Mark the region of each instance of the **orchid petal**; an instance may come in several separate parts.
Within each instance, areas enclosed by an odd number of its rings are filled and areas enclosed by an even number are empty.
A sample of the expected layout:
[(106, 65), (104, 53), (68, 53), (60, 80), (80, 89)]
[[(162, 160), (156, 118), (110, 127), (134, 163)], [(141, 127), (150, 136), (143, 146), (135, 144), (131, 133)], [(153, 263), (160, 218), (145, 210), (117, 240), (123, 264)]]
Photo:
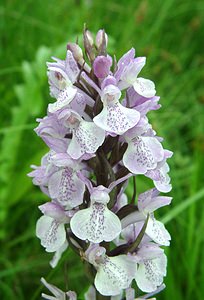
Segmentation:
[(83, 154), (87, 153), (92, 154), (90, 153), (95, 153), (99, 147), (100, 146), (101, 146), (104, 141), (105, 137), (105, 133), (102, 129), (97, 126), (92, 122), (87, 122), (82, 120), (80, 123), (79, 127), (73, 132), (73, 136), (68, 148), (67, 152), (73, 159), (77, 159), (81, 157)]
[(165, 255), (164, 254), (159, 257), (151, 260), (147, 260), (140, 264), (137, 270), (136, 274), (135, 279), (139, 288), (144, 292), (151, 292), (156, 291), (157, 287), (161, 285), (163, 281), (163, 277), (166, 276), (166, 270), (167, 260)]
[[(138, 200), (138, 205), (139, 211), (144, 211), (147, 215), (147, 213), (151, 213), (158, 209), (159, 208), (170, 204), (172, 199), (172, 197), (158, 196), (159, 192), (155, 189), (151, 189), (151, 190), (145, 192), (139, 195)], [(157, 191), (157, 192), (154, 196), (155, 191)]]
[(48, 252), (54, 252), (58, 250), (64, 243), (66, 239), (66, 232), (63, 224), (52, 218), (48, 216), (42, 216), (38, 221), (36, 227), (36, 233), (37, 237), (41, 239), (41, 245), (46, 248), (47, 253)]
[(156, 92), (154, 83), (150, 80), (142, 78), (137, 78), (135, 82), (134, 81), (133, 86), (135, 90), (138, 94), (147, 98), (151, 98), (151, 97), (155, 96)]
[(97, 115), (93, 120), (96, 125), (100, 127), (109, 132), (121, 135), (122, 134), (124, 133), (129, 129), (135, 126), (139, 120), (140, 116), (139, 112), (135, 111), (137, 110), (132, 110), (123, 106), (118, 102), (113, 105), (105, 105), (103, 109), (100, 114)]
[(99, 243), (103, 241), (111, 241), (119, 235), (121, 231), (121, 224), (119, 218), (104, 205), (105, 204), (98, 203), (93, 203), (89, 208), (78, 211), (72, 218), (70, 224), (72, 230), (75, 235), (79, 238), (83, 240), (88, 240), (94, 243)]
[(95, 286), (96, 288), (102, 295), (109, 296), (109, 295), (114, 296), (120, 294), (122, 290), (128, 288), (131, 282), (135, 275), (136, 269), (136, 264), (132, 263), (132, 261), (125, 255), (118, 255), (120, 256), (112, 257), (107, 257), (106, 255), (105, 261), (99, 265), (95, 279)]
[(56, 172), (50, 177), (48, 184), (49, 191), (51, 198), (55, 199), (62, 205), (67, 208), (71, 208), (75, 207), (79, 205), (83, 202), (83, 196), (85, 189), (85, 184), (78, 178), (76, 174), (72, 169), (67, 167)]
[(48, 109), (49, 112), (52, 113), (53, 113), (61, 109), (66, 106), (72, 101), (75, 96), (77, 92), (77, 89), (72, 87), (66, 87), (65, 89), (60, 92), (57, 98), (57, 101), (54, 103), (49, 104)]
[(147, 227), (145, 232), (152, 240), (160, 245), (169, 246), (171, 238), (169, 232), (168, 232), (163, 224), (163, 223), (160, 222), (156, 220), (152, 217), (150, 217), (147, 224)]
[(66, 239), (65, 242), (55, 253), (51, 261), (50, 262), (51, 267), (54, 268), (56, 267), (58, 263), (61, 258), (62, 254), (64, 253), (68, 246), (68, 243)]
[(123, 157), (123, 162), (127, 169), (128, 168), (132, 173), (137, 174), (144, 174), (148, 171), (146, 170), (154, 169), (157, 165), (158, 162), (162, 160), (164, 156), (164, 152), (162, 147), (160, 143), (156, 138), (152, 137), (145, 137), (143, 136), (139, 137), (139, 136), (134, 138), (128, 143), (128, 147)]

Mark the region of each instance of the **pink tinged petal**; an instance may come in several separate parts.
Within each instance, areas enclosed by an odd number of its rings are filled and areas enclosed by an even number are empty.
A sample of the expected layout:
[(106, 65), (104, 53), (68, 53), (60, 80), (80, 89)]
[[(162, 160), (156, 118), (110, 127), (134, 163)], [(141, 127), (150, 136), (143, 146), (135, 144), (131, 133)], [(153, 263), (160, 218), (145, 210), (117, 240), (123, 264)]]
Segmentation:
[(108, 75), (101, 83), (101, 89), (104, 90), (106, 86), (112, 85), (117, 86), (117, 81), (115, 77), (110, 75)]
[(88, 84), (89, 85), (97, 91), (99, 95), (101, 94), (101, 90), (95, 83), (91, 78), (90, 80), (90, 78), (84, 71), (83, 73), (82, 71), (81, 76)]
[(118, 62), (117, 66), (117, 70), (115, 74), (114, 73), (114, 77), (118, 80), (117, 81), (120, 79), (121, 75), (123, 72), (123, 71), (128, 64), (134, 59), (135, 55), (135, 49), (133, 48), (131, 48), (128, 52), (123, 55)]
[(172, 188), (171, 184), (170, 183), (170, 178), (168, 174), (166, 173), (169, 171), (169, 167), (167, 163), (165, 163), (159, 168), (154, 169), (156, 170), (151, 170), (144, 174), (152, 179), (153, 179), (155, 186), (160, 192), (165, 192), (163, 193), (169, 192)]
[(55, 219), (62, 223), (66, 223), (68, 220), (65, 213), (64, 209), (57, 204), (53, 202), (48, 202), (40, 206), (39, 207), (39, 208), (43, 214)]
[(109, 56), (97, 56), (93, 63), (93, 67), (94, 73), (98, 78), (104, 78), (108, 76), (110, 72), (110, 68), (112, 64), (112, 58)]
[(147, 213), (151, 213), (158, 209), (159, 208), (170, 204), (172, 199), (172, 197), (158, 196), (159, 192), (155, 189), (151, 189), (151, 190), (145, 192), (139, 195), (138, 200), (138, 205), (139, 211)]
[(122, 227), (123, 229), (130, 225), (135, 223), (138, 222), (145, 220), (146, 217), (145, 217), (144, 213), (137, 211), (130, 213), (128, 216), (124, 217), (121, 221)]
[(37, 222), (36, 229), (36, 233), (37, 237), (41, 239), (41, 245), (46, 248), (47, 253), (48, 252), (54, 252), (58, 250), (64, 243), (66, 239), (66, 232), (63, 224), (52, 218), (48, 216), (42, 216)]
[(75, 82), (79, 74), (79, 70), (80, 71), (76, 62), (71, 51), (69, 50), (68, 49), (66, 58), (65, 63), (65, 69), (67, 74), (69, 74), (69, 77), (72, 83), (76, 83)]
[(61, 258), (62, 254), (64, 253), (68, 246), (68, 244), (67, 239), (64, 244), (56, 251), (51, 261), (50, 262), (51, 267), (54, 268), (56, 267), (58, 263)]
[(166, 276), (166, 272), (167, 260), (166, 256), (164, 254), (159, 257), (151, 260), (147, 260), (140, 264), (137, 270), (136, 274), (135, 279), (139, 288), (140, 289), (144, 292), (152, 292), (156, 290), (161, 285), (163, 281), (163, 277)]
[(83, 196), (85, 189), (85, 184), (81, 181), (73, 170), (73, 169), (67, 167), (56, 172), (51, 176), (49, 181), (48, 184), (49, 192), (52, 199), (56, 199), (62, 206), (67, 208), (71, 208), (75, 207), (79, 205), (83, 202)]
[(161, 208), (162, 207), (170, 204), (172, 200), (172, 197), (158, 196), (160, 197), (156, 197), (154, 198), (150, 200), (152, 200), (148, 205), (147, 207), (146, 205), (145, 211), (148, 211), (149, 213), (153, 212), (159, 208)]
[(164, 255), (164, 250), (161, 248), (156, 244), (152, 242), (148, 242), (141, 245), (141, 246), (137, 252), (136, 256), (139, 258), (139, 262), (141, 261), (154, 259), (160, 257), (162, 255)]
[(78, 159), (79, 158), (84, 154), (86, 153), (91, 154), (96, 152), (99, 147), (103, 144), (105, 137), (105, 131), (103, 130), (97, 126), (92, 122), (81, 121), (79, 127), (74, 130), (72, 139), (68, 147), (67, 153), (74, 159)]
[(52, 103), (48, 105), (48, 111), (51, 113), (53, 113), (61, 109), (66, 106), (72, 101), (75, 96), (77, 92), (77, 89), (72, 87), (66, 87), (65, 89), (60, 92), (55, 103)]
[(146, 58), (144, 57), (139, 57), (130, 62), (130, 63), (124, 70), (123, 74), (121, 76), (121, 80), (126, 82), (131, 83), (135, 82), (135, 80), (139, 73), (142, 69), (144, 66), (146, 62)]
[(133, 85), (134, 88), (137, 93), (142, 96), (147, 98), (151, 98), (151, 97), (155, 96), (156, 92), (154, 83), (150, 80), (142, 78), (137, 78)]
[(140, 137), (138, 136), (133, 139), (128, 143), (128, 147), (123, 157), (123, 162), (127, 169), (128, 168), (132, 173), (137, 174), (144, 174), (148, 171), (146, 170), (154, 169), (157, 165), (157, 163), (163, 159), (164, 153), (163, 149), (161, 145), (156, 138), (152, 137)]
[(160, 245), (169, 246), (170, 244), (171, 237), (169, 233), (166, 229), (164, 225), (160, 222), (156, 220), (152, 217), (150, 217), (148, 221), (146, 230), (145, 232), (152, 240)]
[(94, 283), (96, 288), (102, 295), (109, 296), (109, 295), (114, 296), (120, 294), (122, 290), (128, 288), (132, 281), (135, 275), (136, 269), (136, 264), (132, 263), (132, 261), (125, 255), (118, 255), (120, 256), (112, 257), (107, 257), (106, 255), (104, 262), (99, 265), (98, 268)]
[(102, 112), (93, 119), (94, 123), (98, 126), (109, 132), (121, 135), (127, 131), (129, 129), (135, 126), (139, 120), (140, 116), (139, 112), (123, 107), (120, 103), (116, 103), (112, 106), (104, 106)]
[(94, 243), (99, 243), (103, 241), (111, 241), (119, 235), (121, 231), (121, 224), (119, 218), (106, 207), (106, 205), (99, 203), (93, 203), (89, 208), (79, 211), (75, 214), (71, 220), (70, 225), (73, 232), (77, 237), (83, 240), (88, 240)]

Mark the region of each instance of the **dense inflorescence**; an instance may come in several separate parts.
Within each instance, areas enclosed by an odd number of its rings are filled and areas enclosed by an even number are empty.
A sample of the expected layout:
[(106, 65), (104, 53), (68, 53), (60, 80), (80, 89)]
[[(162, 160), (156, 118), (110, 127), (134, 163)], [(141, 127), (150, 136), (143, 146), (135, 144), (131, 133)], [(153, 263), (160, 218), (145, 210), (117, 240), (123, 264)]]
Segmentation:
[[(170, 236), (163, 224), (154, 218), (154, 211), (171, 203), (171, 197), (161, 196), (160, 192), (166, 193), (171, 190), (170, 178), (168, 174), (169, 167), (166, 161), (173, 154), (161, 146), (162, 138), (157, 136), (147, 117), (148, 111), (160, 109), (159, 98), (156, 94), (154, 82), (138, 76), (146, 61), (145, 57), (135, 57), (135, 49), (131, 49), (120, 58), (118, 62), (107, 53), (108, 38), (104, 30), (99, 30), (94, 41), (91, 33), (85, 28), (84, 33), (84, 53), (77, 43), (68, 43), (66, 58), (63, 60), (53, 57), (54, 62), (47, 63), (50, 94), (56, 100), (48, 106), (47, 116), (38, 120), (39, 124), (35, 131), (42, 138), (49, 148), (49, 152), (43, 156), (40, 167), (35, 166), (29, 176), (33, 177), (33, 182), (52, 200), (38, 207), (43, 214), (37, 223), (36, 234), (46, 251), (55, 253), (50, 265), (54, 268), (69, 246), (80, 255), (86, 268), (90, 282), (90, 288), (84, 296), (86, 300), (103, 299), (122, 299), (133, 300), (136, 296), (132, 284), (136, 284), (141, 293), (137, 297), (147, 299), (164, 288), (163, 278), (166, 274), (167, 259), (162, 246), (169, 246)], [(71, 291), (64, 292), (42, 279), (42, 283), (50, 290), (54, 296), (42, 295), (45, 299), (77, 299), (76, 293)], [(141, 175), (151, 178), (155, 187), (138, 195), (136, 202), (136, 177)], [(133, 197), (128, 200), (125, 190), (130, 179), (134, 182)], [(141, 297), (142, 292), (148, 293)]]

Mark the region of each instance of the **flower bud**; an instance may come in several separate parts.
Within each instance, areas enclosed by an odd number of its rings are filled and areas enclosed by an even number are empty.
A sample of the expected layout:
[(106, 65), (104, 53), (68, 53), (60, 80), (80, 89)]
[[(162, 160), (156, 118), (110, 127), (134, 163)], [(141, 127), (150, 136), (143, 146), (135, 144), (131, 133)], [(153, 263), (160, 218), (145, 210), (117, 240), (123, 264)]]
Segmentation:
[[(100, 29), (97, 33), (95, 43), (97, 48), (100, 49), (102, 46), (104, 42), (105, 46), (106, 47), (107, 47), (108, 41), (108, 37), (104, 30)], [(105, 40), (104, 38), (105, 36)]]
[(84, 61), (82, 49), (75, 43), (71, 43), (71, 42), (67, 44), (67, 49), (71, 51), (75, 59), (79, 64), (83, 62)]

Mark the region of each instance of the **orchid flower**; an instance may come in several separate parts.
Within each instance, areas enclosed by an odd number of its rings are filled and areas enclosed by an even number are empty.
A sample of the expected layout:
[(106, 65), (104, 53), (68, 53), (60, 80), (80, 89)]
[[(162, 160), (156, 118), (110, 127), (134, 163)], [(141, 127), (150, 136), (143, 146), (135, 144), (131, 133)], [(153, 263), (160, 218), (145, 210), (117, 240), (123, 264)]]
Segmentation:
[(79, 73), (79, 70), (76, 62), (73, 57), (72, 53), (68, 49), (67, 53), (67, 57), (65, 61), (65, 62), (57, 60), (59, 61), (52, 63), (48, 63), (48, 74), (50, 86), (51, 95), (58, 99), (55, 103), (49, 104), (48, 109), (49, 113), (53, 113), (64, 107), (70, 103), (73, 99), (75, 96), (77, 92), (77, 88), (72, 85), (75, 81)]
[(69, 110), (65, 111), (60, 114), (60, 118), (64, 118), (64, 123), (67, 128), (69, 128), (72, 133), (72, 139), (68, 146), (67, 153), (74, 159), (78, 159), (84, 155), (85, 154), (94, 154), (99, 147), (103, 144), (105, 137), (105, 131), (97, 126), (96, 127), (95, 123), (86, 121), (81, 118), (80, 115), (73, 111)]
[(168, 192), (172, 189), (172, 187), (170, 183), (170, 177), (168, 174), (169, 170), (170, 170), (169, 166), (165, 160), (172, 156), (173, 153), (171, 151), (165, 150), (164, 151), (164, 159), (158, 163), (157, 167), (156, 168), (152, 170), (148, 170), (145, 175), (153, 180), (155, 187), (161, 192), (167, 193)]
[(103, 109), (98, 115), (93, 118), (94, 123), (99, 127), (113, 134), (120, 135), (124, 133), (129, 129), (133, 127), (138, 123), (140, 116), (139, 112), (130, 109), (125, 107), (120, 104), (119, 100), (121, 96), (121, 92), (118, 87), (112, 84), (108, 84), (110, 85), (105, 86), (101, 94), (101, 100), (103, 103)]
[(88, 262), (94, 265), (97, 271), (96, 276), (94, 282), (96, 288), (102, 295), (109, 296), (113, 296), (120, 295), (123, 289), (128, 288), (133, 279), (135, 275), (136, 269), (136, 264), (132, 262), (127, 255), (120, 255), (113, 257), (109, 257), (105, 254), (106, 252), (105, 248), (101, 247), (97, 245), (92, 245), (87, 249), (86, 254)]
[(56, 199), (56, 201), (66, 209), (70, 209), (75, 207), (79, 205), (83, 202), (83, 197), (85, 189), (85, 185), (83, 181), (77, 176), (77, 171), (81, 170), (84, 167), (82, 163), (75, 161), (69, 157), (69, 155), (65, 153), (57, 154), (52, 156), (52, 161), (59, 169), (55, 172), (52, 175), (49, 179), (48, 184), (48, 188), (51, 199)]
[(128, 175), (121, 179), (120, 178), (117, 182), (113, 182), (108, 189), (101, 185), (97, 187), (93, 187), (88, 179), (86, 179), (86, 184), (89, 190), (90, 194), (90, 206), (77, 212), (72, 218), (70, 224), (72, 230), (75, 235), (79, 238), (83, 240), (87, 240), (94, 243), (99, 243), (103, 241), (110, 241), (116, 238), (120, 234), (121, 230), (121, 223), (117, 215), (113, 213), (110, 209), (108, 209), (107, 205), (110, 200), (109, 192), (120, 182), (126, 179), (132, 175), (128, 173)]
[(135, 174), (144, 174), (148, 171), (156, 168), (159, 162), (163, 161), (164, 155), (164, 150), (161, 144), (158, 140), (157, 137), (153, 136), (151, 131), (150, 132), (151, 134), (148, 134), (149, 126), (145, 117), (139, 121), (139, 125), (130, 130), (124, 135), (125, 139), (128, 144), (127, 150), (125, 152), (123, 158), (123, 162), (126, 168)]
[(37, 237), (41, 239), (41, 245), (46, 248), (44, 249), (48, 252), (54, 252), (60, 249), (64, 244), (66, 240), (66, 232), (64, 224), (69, 223), (70, 219), (62, 208), (58, 204), (51, 202), (43, 205), (39, 206), (39, 208), (44, 214), (38, 221), (36, 227), (36, 233)]
[[(149, 217), (147, 225), (145, 232), (152, 240), (160, 245), (169, 246), (171, 237), (163, 224), (155, 219), (153, 212), (159, 208), (170, 204), (172, 199), (171, 197), (163, 196), (159, 196), (159, 192), (156, 189), (152, 189), (139, 195), (138, 200), (138, 209), (139, 211), (134, 212), (128, 216), (121, 220), (122, 226), (124, 228), (131, 224), (133, 224), (137, 222), (144, 223), (144, 221), (147, 217), (149, 214)], [(131, 232), (135, 232), (134, 231), (130, 229)]]
[(137, 93), (142, 96), (148, 98), (155, 96), (156, 92), (154, 83), (150, 80), (142, 78), (143, 77), (138, 78), (138, 75), (144, 66), (146, 62), (146, 58), (144, 57), (140, 57), (134, 58), (135, 53), (134, 49), (132, 49), (128, 52), (119, 60), (118, 65), (118, 69), (115, 75), (118, 79), (119, 80), (118, 85), (119, 88), (122, 89), (132, 86)]

